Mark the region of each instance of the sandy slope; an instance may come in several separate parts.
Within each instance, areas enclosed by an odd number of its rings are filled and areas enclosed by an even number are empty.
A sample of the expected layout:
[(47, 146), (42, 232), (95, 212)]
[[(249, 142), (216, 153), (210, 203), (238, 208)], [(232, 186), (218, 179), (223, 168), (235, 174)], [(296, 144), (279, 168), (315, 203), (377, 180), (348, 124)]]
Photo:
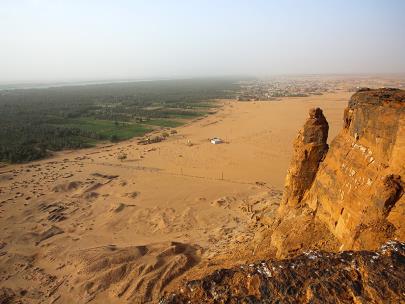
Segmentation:
[[(198, 263), (222, 252), (232, 244), (246, 241), (253, 237), (252, 228), (261, 212), (269, 212), (277, 205), (292, 151), (292, 141), (305, 119), (310, 107), (321, 106), (330, 124), (330, 136), (336, 135), (341, 126), (341, 116), (351, 93), (336, 93), (327, 95), (270, 102), (249, 102), (221, 101), (224, 105), (216, 114), (177, 129), (178, 133), (164, 142), (143, 146), (137, 145), (135, 139), (115, 145), (60, 153), (52, 158), (30, 164), (2, 167), (0, 173), (0, 285), (9, 289), (3, 289), (3, 294), (20, 298), (29, 303), (84, 303), (90, 300), (101, 303), (127, 301), (139, 303), (155, 300), (169, 282)], [(211, 145), (207, 139), (215, 136), (223, 138), (227, 144)], [(118, 161), (117, 154), (124, 151), (128, 156), (125, 161)]]

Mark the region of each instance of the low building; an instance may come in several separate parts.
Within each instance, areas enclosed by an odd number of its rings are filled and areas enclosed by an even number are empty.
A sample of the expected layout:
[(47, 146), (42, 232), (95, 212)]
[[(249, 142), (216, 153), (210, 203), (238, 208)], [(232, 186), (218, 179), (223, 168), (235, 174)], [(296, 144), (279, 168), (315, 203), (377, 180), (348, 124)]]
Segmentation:
[(213, 144), (219, 144), (223, 143), (223, 140), (219, 138), (215, 137), (216, 138), (213, 138), (209, 141)]

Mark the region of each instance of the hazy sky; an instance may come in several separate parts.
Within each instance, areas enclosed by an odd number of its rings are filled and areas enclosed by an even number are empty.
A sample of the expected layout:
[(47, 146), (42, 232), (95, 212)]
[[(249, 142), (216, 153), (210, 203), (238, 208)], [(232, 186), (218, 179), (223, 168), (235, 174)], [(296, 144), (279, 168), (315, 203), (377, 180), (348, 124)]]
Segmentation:
[(0, 81), (44, 81), (173, 77), (233, 75), (237, 74), (266, 75), (285, 73), (346, 73), (405, 72), (405, 0), (273, 0), (228, 0), (176, 0), (0, 0)]

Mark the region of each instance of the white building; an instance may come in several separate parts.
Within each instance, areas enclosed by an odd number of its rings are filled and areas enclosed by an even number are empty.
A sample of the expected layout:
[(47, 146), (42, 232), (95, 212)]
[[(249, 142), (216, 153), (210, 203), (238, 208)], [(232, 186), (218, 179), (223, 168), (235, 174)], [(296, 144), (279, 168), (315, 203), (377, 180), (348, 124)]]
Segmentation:
[(215, 137), (216, 138), (213, 138), (209, 141), (213, 144), (219, 144), (223, 143), (223, 140), (219, 138)]

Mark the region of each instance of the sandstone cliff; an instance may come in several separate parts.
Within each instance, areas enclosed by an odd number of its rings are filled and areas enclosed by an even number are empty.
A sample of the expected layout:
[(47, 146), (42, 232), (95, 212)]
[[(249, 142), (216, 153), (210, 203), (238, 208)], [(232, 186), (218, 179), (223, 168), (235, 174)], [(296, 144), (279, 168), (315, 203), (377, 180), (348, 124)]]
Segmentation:
[[(394, 89), (381, 89), (375, 90), (363, 89), (352, 96), (344, 114), (343, 129), (333, 141), (323, 160), (321, 157), (307, 158), (308, 145), (302, 137), (300, 132), (294, 144), (294, 156), (287, 176), (284, 197), (272, 232), (271, 243), (276, 249), (279, 257), (286, 256), (303, 248), (342, 249), (375, 249), (389, 239), (405, 240), (405, 204), (403, 196), (404, 189), (405, 163), (405, 91)], [(326, 135), (320, 132), (318, 142), (322, 142)], [(310, 113), (309, 122), (314, 115)], [(306, 131), (307, 122), (302, 130)]]

